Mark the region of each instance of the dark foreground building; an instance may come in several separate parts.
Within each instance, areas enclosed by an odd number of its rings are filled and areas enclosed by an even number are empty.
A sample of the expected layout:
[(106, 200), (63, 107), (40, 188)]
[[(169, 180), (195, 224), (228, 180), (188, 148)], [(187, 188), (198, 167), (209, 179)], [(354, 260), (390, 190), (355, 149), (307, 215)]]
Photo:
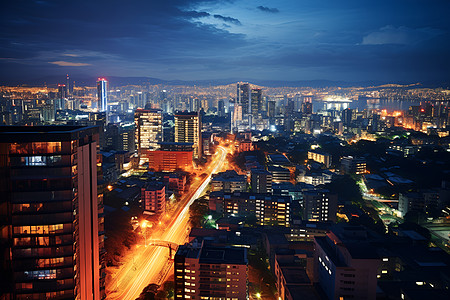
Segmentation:
[(104, 266), (102, 256), (104, 252), (103, 217), (103, 203), (102, 194), (97, 192), (97, 175), (102, 163), (97, 160), (98, 146), (98, 127), (58, 126), (38, 126), (34, 127), (0, 126), (0, 277), (0, 299), (104, 299)]

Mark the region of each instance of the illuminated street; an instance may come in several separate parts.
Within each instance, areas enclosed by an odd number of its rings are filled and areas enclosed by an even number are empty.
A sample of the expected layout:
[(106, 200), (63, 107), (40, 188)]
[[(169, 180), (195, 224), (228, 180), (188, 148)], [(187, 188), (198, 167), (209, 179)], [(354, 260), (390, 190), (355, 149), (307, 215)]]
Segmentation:
[[(137, 245), (134, 251), (112, 277), (107, 286), (108, 299), (128, 299), (133, 300), (137, 298), (145, 287), (151, 283), (161, 284), (171, 266), (169, 263), (169, 249), (165, 247), (157, 247), (153, 246)], [(183, 244), (189, 232), (189, 218), (188, 211), (191, 204), (204, 193), (209, 183), (212, 174), (218, 172), (222, 169), (225, 162), (227, 152), (226, 148), (219, 146), (212, 162), (204, 171), (207, 175), (204, 179), (193, 182), (189, 191), (182, 199), (179, 204), (171, 221), (167, 220), (153, 229), (148, 229), (146, 239), (165, 241), (177, 244)], [(176, 249), (173, 249), (173, 255)]]

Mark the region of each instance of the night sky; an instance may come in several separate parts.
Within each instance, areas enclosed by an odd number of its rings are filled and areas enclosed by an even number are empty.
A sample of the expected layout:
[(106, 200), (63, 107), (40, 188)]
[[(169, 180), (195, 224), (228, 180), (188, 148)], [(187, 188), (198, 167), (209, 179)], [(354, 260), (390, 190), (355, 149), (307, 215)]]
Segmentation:
[(306, 80), (321, 79), (345, 81), (368, 80), (406, 82), (448, 80), (450, 72), (450, 0), (444, 0), (282, 0), (272, 1), (250, 0), (225, 0), (221, 1), (197, 0), (141, 0), (88, 0), (58, 1), (2, 0), (0, 8), (0, 82), (12, 79), (25, 79), (64, 74), (95, 76), (146, 76), (167, 79), (195, 80), (232, 78), (278, 80)]

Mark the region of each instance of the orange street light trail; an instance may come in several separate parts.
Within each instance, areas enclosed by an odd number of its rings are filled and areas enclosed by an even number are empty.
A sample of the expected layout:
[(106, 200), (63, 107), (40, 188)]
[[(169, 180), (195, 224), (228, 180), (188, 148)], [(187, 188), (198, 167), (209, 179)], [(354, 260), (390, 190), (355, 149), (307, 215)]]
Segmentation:
[[(169, 248), (149, 246), (142, 246), (138, 245), (129, 258), (113, 276), (111, 280), (107, 283), (108, 299), (135, 300), (149, 283), (158, 283), (165, 274), (166, 268), (169, 261)], [(159, 240), (177, 244), (179, 245), (184, 243), (188, 234), (189, 206), (204, 193), (211, 179), (212, 174), (222, 170), (226, 159), (227, 149), (221, 146), (219, 146), (213, 160), (205, 170), (207, 176), (201, 180), (193, 183), (191, 189), (182, 199), (173, 216), (172, 221), (158, 225), (152, 228), (153, 232), (147, 236), (147, 240)]]

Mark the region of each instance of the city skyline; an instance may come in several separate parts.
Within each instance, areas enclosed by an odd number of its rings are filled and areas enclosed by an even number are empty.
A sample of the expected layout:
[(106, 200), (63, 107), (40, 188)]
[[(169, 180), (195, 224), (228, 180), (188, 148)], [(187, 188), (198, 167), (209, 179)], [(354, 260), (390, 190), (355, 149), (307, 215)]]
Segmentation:
[(193, 80), (237, 78), (264, 80), (314, 80), (357, 81), (366, 80), (408, 82), (444, 80), (450, 62), (446, 54), (450, 48), (449, 30), (450, 24), (446, 14), (450, 4), (445, 1), (407, 1), (363, 3), (359, 1), (348, 1), (337, 3), (330, 1), (214, 1), (200, 0), (190, 1), (179, 0), (170, 2), (150, 1), (116, 5), (108, 1), (65, 3), (49, 1), (8, 2), (3, 4), (1, 23), (3, 45), (0, 49), (0, 81), (16, 79), (28, 80), (52, 75), (69, 73), (74, 76), (145, 76), (173, 80)]

